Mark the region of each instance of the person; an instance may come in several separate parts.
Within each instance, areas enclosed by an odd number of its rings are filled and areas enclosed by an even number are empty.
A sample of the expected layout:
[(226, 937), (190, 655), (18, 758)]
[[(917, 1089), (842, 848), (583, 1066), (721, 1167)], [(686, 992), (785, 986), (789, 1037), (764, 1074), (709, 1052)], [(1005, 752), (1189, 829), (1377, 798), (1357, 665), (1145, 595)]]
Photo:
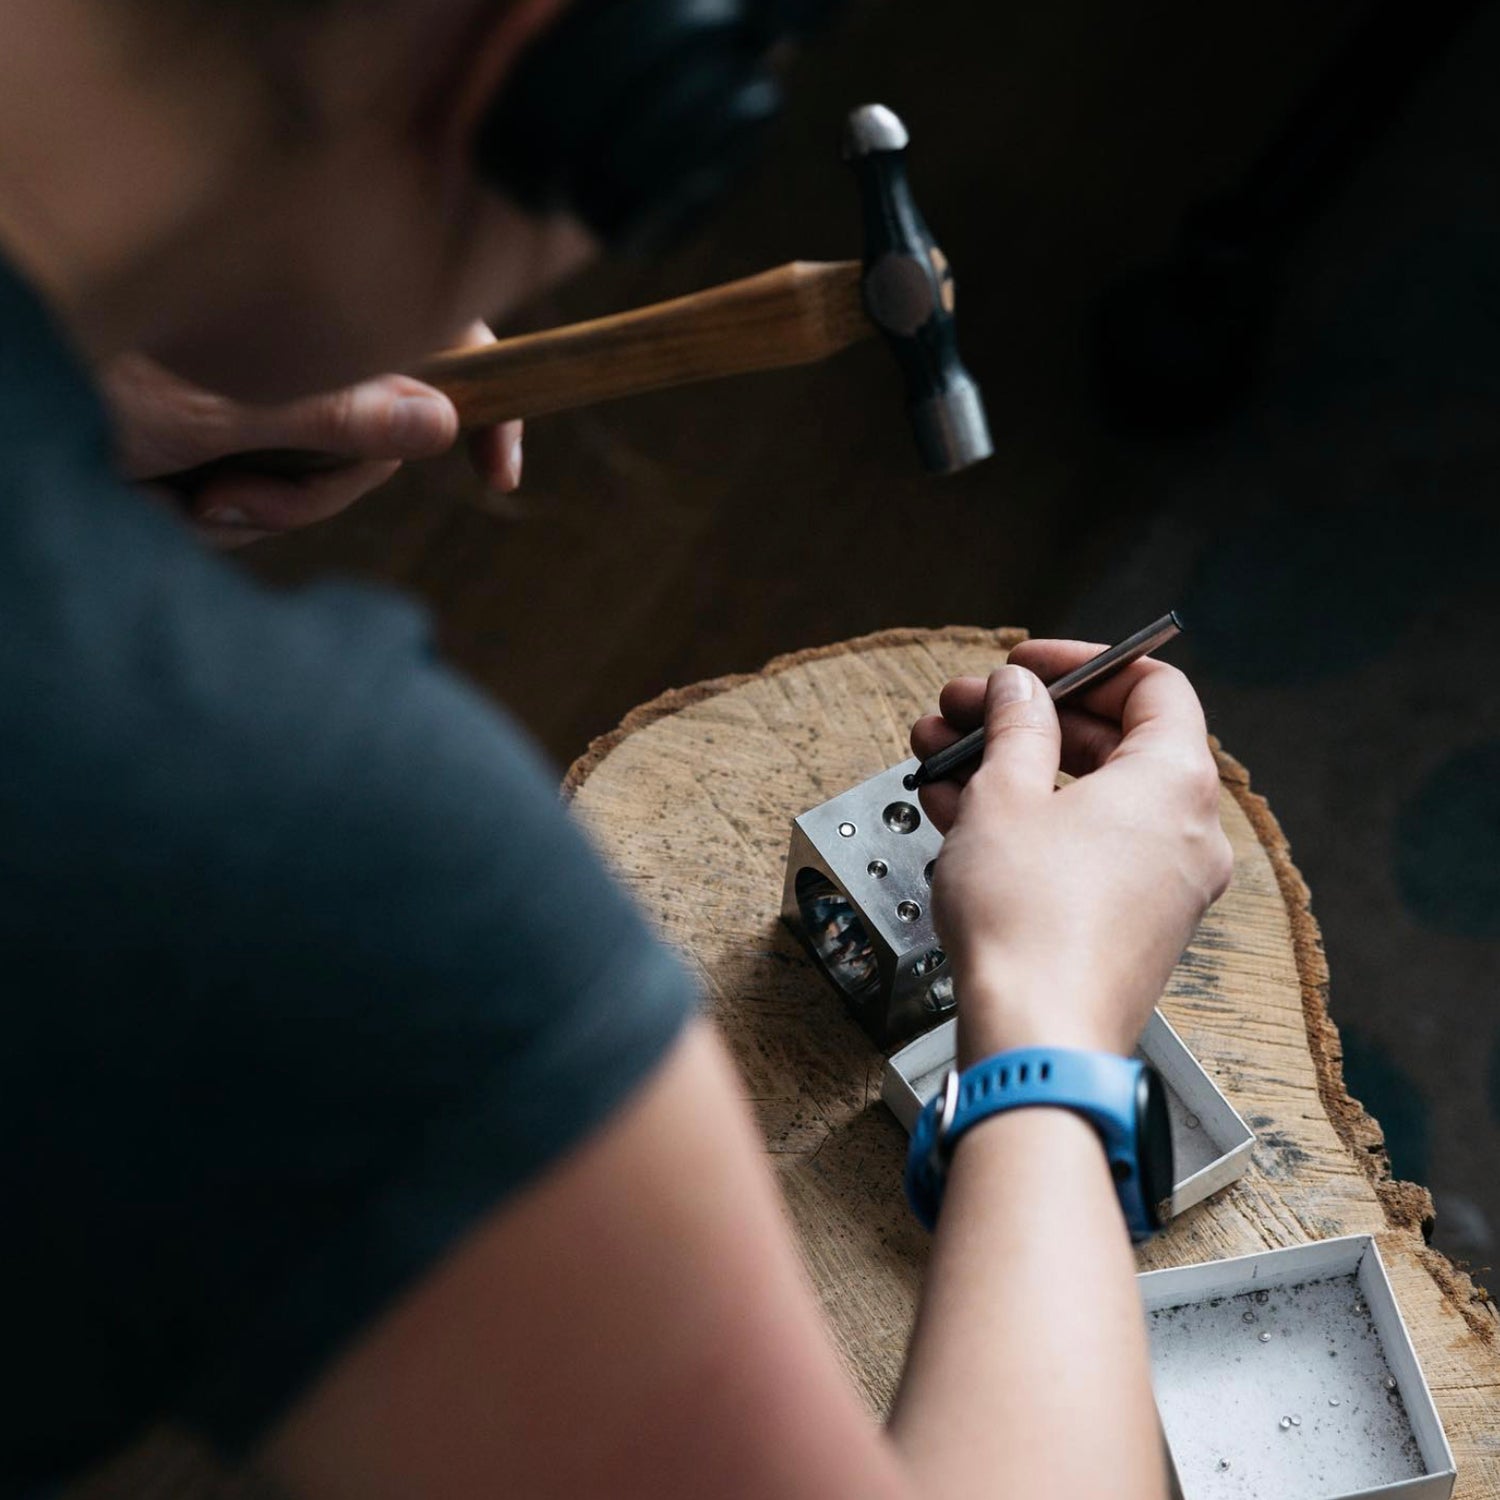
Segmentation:
[[(455, 441), (453, 409), (417, 382), (379, 377), (523, 297), (588, 252), (587, 235), (493, 191), (467, 149), (479, 111), (566, 7), (549, 0), (2, 0), (0, 36), (0, 979), (8, 1037), (0, 1056), (7, 1354), (18, 1378), (0, 1423), (0, 1491), (45, 1494), (161, 1419), (182, 1422), (283, 1493), (308, 1499), (527, 1495), (901, 1497), (950, 1493), (1159, 1496), (1164, 1482), (1130, 1248), (1099, 1139), (1065, 1109), (1016, 1109), (970, 1131), (956, 1149), (905, 1374), (887, 1422), (877, 1425), (852, 1389), (823, 1329), (734, 1073), (681, 963), (660, 945), (557, 804), (554, 780), (506, 719), (436, 661), (422, 616), (408, 604), (344, 584), (273, 594), (203, 543), (282, 529), (337, 510), (405, 460)], [(967, 784), (925, 788), (926, 810), (948, 832), (933, 897), (957, 985), (964, 1061), (1029, 1044), (1128, 1053), (1197, 919), (1230, 876), (1214, 765), (1194, 691), (1172, 667), (1142, 661), (1059, 717), (1039, 683), (1094, 648), (1036, 640), (985, 680), (955, 680), (911, 735), (920, 754), (983, 722), (987, 752)], [(187, 494), (171, 475), (220, 456), (280, 445), (331, 450), (352, 464), (299, 482), (227, 470)], [(513, 427), (478, 439), (480, 472), (502, 486), (519, 478)]]

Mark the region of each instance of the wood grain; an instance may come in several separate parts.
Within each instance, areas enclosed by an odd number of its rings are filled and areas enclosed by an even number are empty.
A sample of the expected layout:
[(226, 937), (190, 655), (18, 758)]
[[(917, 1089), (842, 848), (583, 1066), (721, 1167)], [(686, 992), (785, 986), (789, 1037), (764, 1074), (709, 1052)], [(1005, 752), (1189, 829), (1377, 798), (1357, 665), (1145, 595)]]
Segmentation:
[(440, 355), (414, 373), (451, 396), (465, 427), (581, 407), (632, 394), (748, 372), (811, 363), (830, 356), (876, 332), (861, 308), (860, 262), (792, 262), (747, 278), (623, 313), (503, 340), (487, 347)]
[[(876, 1413), (891, 1399), (912, 1320), (928, 1244), (904, 1205), (900, 1184), (906, 1136), (878, 1099), (882, 1062), (777, 915), (790, 821), (797, 813), (907, 755), (906, 728), (950, 676), (995, 666), (1019, 632), (956, 629), (889, 633), (775, 661), (762, 672), (666, 695), (596, 744), (569, 775), (575, 805), (608, 858), (669, 937), (691, 955), (764, 1127), (808, 1269), (849, 1372)], [(1257, 1134), (1253, 1167), (1242, 1181), (1184, 1215), (1139, 1255), (1142, 1269), (1213, 1259), (1347, 1233), (1376, 1234), (1459, 1465), (1458, 1497), (1500, 1497), (1500, 1324), (1493, 1301), (1421, 1238), (1431, 1201), (1422, 1187), (1390, 1181), (1378, 1126), (1342, 1088), (1337, 1034), (1326, 1013), (1327, 972), (1306, 892), (1268, 806), (1251, 791), (1245, 769), (1221, 752), (1222, 816), (1237, 857), (1233, 887), (1211, 911), (1171, 980), (1162, 1009)]]

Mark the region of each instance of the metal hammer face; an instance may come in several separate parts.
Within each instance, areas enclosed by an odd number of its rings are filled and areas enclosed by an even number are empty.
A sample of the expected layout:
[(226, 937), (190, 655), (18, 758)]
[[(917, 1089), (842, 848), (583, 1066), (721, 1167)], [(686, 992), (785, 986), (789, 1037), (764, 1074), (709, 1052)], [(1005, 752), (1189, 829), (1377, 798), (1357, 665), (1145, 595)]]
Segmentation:
[(845, 127), (844, 154), (856, 173), (863, 205), (865, 257), (862, 300), (870, 318), (884, 334), (902, 369), (919, 447), (926, 467), (936, 473), (952, 473), (990, 456), (993, 451), (982, 397), (959, 357), (954, 320), (955, 288), (951, 270), (914, 202), (906, 175), (905, 154), (909, 136), (899, 117), (882, 105), (866, 105), (850, 113)]

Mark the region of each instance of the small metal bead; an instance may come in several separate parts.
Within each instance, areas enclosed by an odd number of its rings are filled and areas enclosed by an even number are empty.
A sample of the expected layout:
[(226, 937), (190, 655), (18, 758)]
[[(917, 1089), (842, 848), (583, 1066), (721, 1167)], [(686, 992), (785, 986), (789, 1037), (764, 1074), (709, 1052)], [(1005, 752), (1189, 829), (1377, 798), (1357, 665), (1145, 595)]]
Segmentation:
[(1264, 1331), (1259, 1334), (1258, 1338), (1261, 1343), (1269, 1343), (1272, 1336), (1269, 1331)]

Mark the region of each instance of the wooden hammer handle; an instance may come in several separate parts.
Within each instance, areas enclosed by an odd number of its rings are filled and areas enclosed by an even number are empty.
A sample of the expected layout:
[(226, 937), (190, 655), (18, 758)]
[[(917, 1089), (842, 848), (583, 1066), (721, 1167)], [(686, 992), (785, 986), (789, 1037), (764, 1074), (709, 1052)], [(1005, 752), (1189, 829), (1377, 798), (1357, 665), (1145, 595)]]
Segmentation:
[(668, 301), (591, 321), (507, 339), (486, 347), (438, 355), (412, 373), (453, 399), (464, 427), (576, 408), (627, 395), (745, 372), (816, 362), (876, 332), (862, 308), (860, 262), (792, 262), (748, 278)]
[[(464, 428), (578, 407), (646, 391), (752, 371), (817, 362), (876, 332), (861, 304), (861, 263), (793, 262), (732, 283), (616, 315), (435, 356), (412, 373), (452, 398)], [(348, 457), (295, 450), (264, 450), (212, 462), (170, 478), (175, 487), (190, 496), (230, 469), (293, 479), (344, 466)]]

